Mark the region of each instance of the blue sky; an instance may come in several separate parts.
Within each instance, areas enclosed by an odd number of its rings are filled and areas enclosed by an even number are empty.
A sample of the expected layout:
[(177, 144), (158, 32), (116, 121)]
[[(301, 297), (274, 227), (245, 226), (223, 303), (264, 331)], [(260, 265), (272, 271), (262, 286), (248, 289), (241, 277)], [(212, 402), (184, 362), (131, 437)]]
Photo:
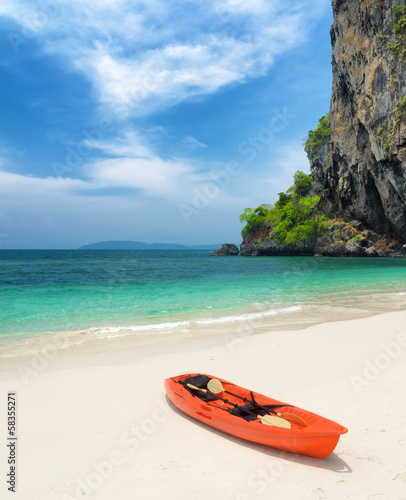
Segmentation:
[(246, 207), (275, 201), (278, 192), (289, 188), (295, 170), (309, 170), (302, 139), (328, 109), (331, 92), (331, 49), (329, 35), (332, 18), (329, 0), (276, 1), (272, 0), (95, 0), (86, 3), (81, 0), (3, 0), (0, 10), (0, 248), (75, 248), (84, 244), (106, 240), (130, 240), (190, 244), (241, 243), (239, 215)]

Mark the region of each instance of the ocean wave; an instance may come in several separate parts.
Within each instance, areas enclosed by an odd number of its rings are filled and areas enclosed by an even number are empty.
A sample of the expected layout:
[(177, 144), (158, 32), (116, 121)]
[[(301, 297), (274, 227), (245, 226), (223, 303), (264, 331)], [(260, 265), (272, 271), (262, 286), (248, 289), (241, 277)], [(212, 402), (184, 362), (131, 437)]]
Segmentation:
[(273, 309), (251, 313), (247, 313), (240, 315), (226, 316), (222, 316), (215, 318), (201, 319), (185, 321), (178, 321), (162, 323), (135, 325), (116, 326), (104, 327), (99, 328), (95, 327), (83, 331), (84, 334), (109, 334), (123, 332), (139, 332), (155, 330), (171, 330), (183, 326), (202, 325), (224, 323), (243, 321), (248, 320), (259, 319), (263, 317), (276, 315), (280, 313), (289, 312), (293, 312), (301, 310), (303, 306), (293, 306), (279, 309)]
[(303, 308), (300, 306), (292, 306), (287, 308), (277, 309), (273, 309), (265, 311), (253, 313), (247, 313), (242, 315), (234, 316), (228, 316), (203, 320), (198, 320), (194, 323), (201, 324), (224, 323), (239, 321), (242, 321), (254, 319), (259, 319), (263, 317), (276, 315), (280, 313), (287, 312), (293, 312), (301, 310)]
[(171, 321), (160, 323), (152, 323), (146, 324), (93, 327), (83, 330), (56, 332), (48, 332), (35, 337), (17, 340), (7, 346), (7, 342), (0, 346), (0, 358), (6, 358), (21, 355), (37, 355), (51, 351), (63, 350), (67, 348), (81, 345), (96, 340), (110, 339), (122, 337), (135, 336), (148, 338), (148, 335), (169, 335), (173, 334), (190, 335), (195, 331), (207, 325), (216, 324), (221, 324), (245, 321), (256, 320), (269, 316), (274, 316), (281, 313), (290, 313), (302, 310), (302, 306), (291, 306), (235, 315), (177, 321)]
[(171, 329), (176, 328), (180, 326), (186, 326), (192, 323), (189, 321), (179, 321), (177, 322), (173, 322), (150, 324), (138, 325), (134, 325), (103, 327), (101, 328), (95, 327), (85, 330), (80, 333), (89, 334), (96, 334), (113, 333), (117, 333), (121, 331), (129, 331), (133, 332), (142, 331), (167, 329)]

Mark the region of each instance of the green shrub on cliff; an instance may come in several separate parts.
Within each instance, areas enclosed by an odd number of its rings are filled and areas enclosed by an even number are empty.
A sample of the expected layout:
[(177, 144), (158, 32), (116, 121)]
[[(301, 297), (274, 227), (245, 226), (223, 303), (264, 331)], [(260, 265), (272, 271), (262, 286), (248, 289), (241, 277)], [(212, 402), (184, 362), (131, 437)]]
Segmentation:
[(331, 123), (328, 119), (326, 115), (319, 119), (319, 123), (315, 130), (310, 130), (307, 138), (305, 144), (305, 150), (310, 158), (314, 160), (314, 156), (319, 147), (323, 144), (330, 138), (331, 134)]
[(397, 36), (401, 35), (405, 32), (406, 28), (406, 6), (394, 6), (393, 9), (394, 14), (394, 18), (392, 22), (394, 26), (394, 30)]
[[(392, 142), (398, 129), (399, 125), (404, 119), (406, 112), (406, 96), (404, 96), (397, 101), (395, 109), (392, 113), (393, 118), (391, 117), (393, 121), (390, 125), (390, 130), (387, 135), (385, 144), (384, 145), (385, 149), (389, 149), (392, 145)], [(378, 128), (378, 132), (377, 139), (381, 139), (381, 133), (383, 129)]]
[(294, 185), (289, 188), (287, 192), (291, 192), (295, 193), (301, 197), (307, 195), (312, 185), (312, 176), (304, 173), (298, 170), (294, 175)]
[(294, 184), (284, 193), (279, 193), (279, 199), (275, 204), (273, 208), (271, 205), (260, 205), (255, 209), (247, 208), (240, 217), (240, 222), (245, 222), (246, 224), (242, 231), (243, 238), (251, 231), (258, 227), (270, 228), (270, 232), (269, 237), (275, 239), (281, 244), (294, 244), (299, 242), (316, 238), (327, 231), (328, 228), (326, 216), (321, 215), (318, 205), (320, 200), (319, 196), (307, 196), (312, 186), (312, 180), (311, 176), (299, 171), (294, 174)]
[(311, 196), (301, 197), (294, 192), (287, 204), (280, 208), (275, 207), (271, 212), (270, 217), (271, 224), (273, 228), (270, 234), (271, 237), (276, 239), (281, 244), (294, 244), (302, 241), (314, 239), (325, 232), (327, 228), (327, 218), (323, 215), (321, 215), (318, 206), (320, 199), (318, 196)]
[(405, 112), (406, 110), (406, 96), (403, 96), (402, 98), (398, 100), (396, 104), (395, 117), (397, 121), (401, 121), (400, 120)]
[(250, 231), (256, 228), (261, 226), (265, 223), (270, 210), (272, 207), (266, 204), (263, 204), (254, 209), (250, 208), (246, 208), (240, 216), (240, 221), (241, 223), (245, 222), (246, 224), (241, 233), (243, 237)]
[[(393, 14), (393, 19), (392, 21), (394, 30), (394, 34), (396, 39), (395, 43), (390, 43), (389, 38), (390, 34), (385, 34), (379, 33), (376, 35), (379, 40), (386, 49), (387, 53), (392, 53), (392, 61), (396, 62), (396, 61), (402, 53), (402, 61), (406, 56), (405, 46), (406, 24), (406, 6), (395, 6), (392, 8)], [(392, 70), (394, 69), (392, 66)]]

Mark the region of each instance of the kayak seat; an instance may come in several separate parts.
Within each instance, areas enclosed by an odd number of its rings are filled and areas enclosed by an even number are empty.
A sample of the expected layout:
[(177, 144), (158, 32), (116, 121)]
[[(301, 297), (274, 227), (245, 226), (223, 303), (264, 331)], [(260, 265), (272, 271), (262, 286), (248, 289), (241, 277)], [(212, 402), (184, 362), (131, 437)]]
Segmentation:
[(187, 384), (190, 384), (202, 389), (207, 389), (207, 385), (210, 379), (207, 375), (198, 375), (194, 376), (184, 379), (182, 383), (184, 386), (192, 395), (197, 397), (204, 401), (211, 401), (216, 398), (210, 393), (205, 393), (201, 391), (191, 389)]
[(272, 410), (276, 408), (286, 407), (290, 407), (293, 405), (289, 405), (282, 403), (283, 404), (265, 405), (261, 405), (255, 400), (254, 395), (252, 391), (250, 391), (251, 399), (250, 403), (251, 403), (256, 406), (255, 407), (259, 409), (262, 408), (267, 408), (268, 410)]
[(264, 409), (272, 409), (273, 405), (265, 405), (264, 404), (262, 408), (258, 408), (257, 404), (248, 403), (248, 404), (237, 406), (230, 410), (230, 414), (240, 417), (247, 421), (253, 421), (257, 419), (257, 416), (264, 416), (270, 414)]

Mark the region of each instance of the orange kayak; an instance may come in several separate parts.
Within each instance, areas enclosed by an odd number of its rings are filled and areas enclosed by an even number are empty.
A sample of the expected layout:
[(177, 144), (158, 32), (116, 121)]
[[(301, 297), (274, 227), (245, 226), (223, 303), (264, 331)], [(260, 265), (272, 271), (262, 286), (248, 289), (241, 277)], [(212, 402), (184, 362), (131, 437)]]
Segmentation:
[[(303, 409), (268, 397), (241, 387), (220, 378), (202, 374), (186, 374), (165, 379), (165, 389), (172, 403), (186, 414), (210, 426), (243, 439), (259, 443), (283, 450), (302, 454), (321, 459), (331, 454), (337, 445), (340, 435), (349, 432), (346, 428), (328, 419)], [(269, 425), (270, 415), (282, 415), (284, 423), (288, 418), (290, 428), (280, 427), (278, 423)], [(206, 389), (208, 382), (214, 378), (221, 382), (222, 392), (212, 392)], [(276, 422), (280, 419), (276, 416)]]

